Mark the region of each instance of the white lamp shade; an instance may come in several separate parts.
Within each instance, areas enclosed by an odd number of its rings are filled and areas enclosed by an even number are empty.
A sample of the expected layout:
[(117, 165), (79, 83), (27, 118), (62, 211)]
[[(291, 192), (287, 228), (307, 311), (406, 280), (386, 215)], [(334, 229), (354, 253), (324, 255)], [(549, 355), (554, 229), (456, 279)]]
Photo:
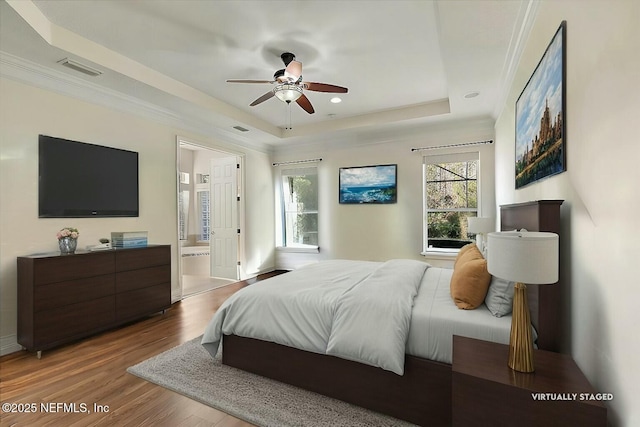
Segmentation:
[(302, 94), (302, 89), (298, 85), (286, 84), (282, 84), (274, 87), (274, 93), (278, 99), (284, 102), (293, 102), (297, 100)]
[(494, 218), (486, 217), (468, 217), (468, 233), (474, 234), (487, 233), (495, 230), (495, 222)]
[(558, 282), (559, 258), (559, 238), (557, 234), (544, 232), (515, 232), (493, 232), (488, 234), (488, 272), (494, 276), (510, 281), (519, 282), (526, 284), (552, 284)]

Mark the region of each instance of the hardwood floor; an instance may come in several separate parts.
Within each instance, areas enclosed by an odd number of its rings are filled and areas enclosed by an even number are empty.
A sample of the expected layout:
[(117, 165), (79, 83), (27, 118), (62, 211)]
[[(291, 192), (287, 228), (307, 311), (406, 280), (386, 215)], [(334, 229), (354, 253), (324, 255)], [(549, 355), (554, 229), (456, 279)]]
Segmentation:
[(226, 286), (237, 281), (235, 280), (205, 276), (187, 275), (182, 275), (183, 297), (189, 297), (199, 293), (209, 291), (221, 287)]
[[(0, 400), (3, 406), (0, 416), (0, 425), (5, 426), (191, 426), (242, 427), (252, 425), (224, 413), (127, 373), (127, 368), (150, 357), (183, 343), (201, 334), (214, 313), (229, 296), (246, 285), (279, 273), (274, 272), (187, 298), (175, 304), (166, 313), (153, 316), (139, 322), (61, 347), (43, 352), (39, 361), (34, 353), (18, 352), (0, 358)], [(12, 404), (18, 412), (5, 412), (5, 404)], [(26, 413), (32, 407), (35, 411)]]

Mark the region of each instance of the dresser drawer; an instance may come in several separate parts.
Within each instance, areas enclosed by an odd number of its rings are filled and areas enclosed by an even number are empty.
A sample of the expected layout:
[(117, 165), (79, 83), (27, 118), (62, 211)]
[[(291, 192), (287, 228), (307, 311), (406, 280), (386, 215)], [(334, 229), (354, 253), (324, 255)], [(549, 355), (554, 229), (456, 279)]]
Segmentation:
[(126, 292), (135, 289), (139, 289), (171, 281), (171, 271), (169, 265), (162, 265), (164, 266), (159, 266), (147, 268), (116, 273), (116, 293)]
[(116, 250), (115, 254), (116, 260), (116, 271), (120, 272), (123, 271), (139, 269), (144, 268), (161, 265), (170, 265), (171, 259), (169, 246), (159, 246), (157, 247), (150, 247), (131, 249)]
[(167, 282), (157, 285), (118, 294), (116, 298), (117, 321), (121, 321), (130, 320), (154, 313), (168, 308), (171, 304), (171, 299), (170, 286)]
[(35, 288), (34, 304), (34, 311), (37, 312), (58, 307), (62, 307), (80, 302), (93, 300), (101, 297), (110, 296), (115, 294), (115, 279), (113, 274), (107, 275), (43, 285), (39, 286)]
[(45, 284), (65, 281), (108, 274), (113, 274), (115, 267), (115, 259), (113, 251), (103, 253), (95, 253), (77, 254), (35, 259), (33, 269), (33, 280), (35, 286)]
[(42, 349), (54, 345), (58, 341), (67, 341), (76, 336), (83, 336), (88, 332), (93, 332), (115, 324), (115, 295), (110, 296), (43, 311), (39, 313), (35, 320), (35, 348)]

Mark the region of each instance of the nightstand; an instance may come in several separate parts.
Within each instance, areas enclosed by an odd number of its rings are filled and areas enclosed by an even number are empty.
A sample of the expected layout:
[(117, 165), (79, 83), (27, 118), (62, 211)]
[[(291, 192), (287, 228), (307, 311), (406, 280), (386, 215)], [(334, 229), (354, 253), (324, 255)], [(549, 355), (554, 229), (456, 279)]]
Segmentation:
[(607, 410), (602, 399), (612, 399), (611, 395), (596, 392), (570, 356), (541, 350), (534, 350), (535, 373), (522, 373), (511, 370), (507, 365), (509, 346), (458, 336), (453, 336), (452, 388), (452, 416), (453, 426), (560, 426), (564, 427), (579, 426), (607, 426)]

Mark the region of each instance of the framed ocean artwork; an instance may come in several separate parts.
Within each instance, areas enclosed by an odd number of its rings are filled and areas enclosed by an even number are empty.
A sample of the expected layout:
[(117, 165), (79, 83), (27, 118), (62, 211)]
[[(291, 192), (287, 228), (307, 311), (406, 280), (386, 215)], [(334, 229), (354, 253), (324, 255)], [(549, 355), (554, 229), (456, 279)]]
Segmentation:
[(383, 204), (396, 203), (397, 199), (397, 164), (391, 164), (389, 165), (361, 166), (355, 167), (345, 167), (339, 169), (339, 204)]

